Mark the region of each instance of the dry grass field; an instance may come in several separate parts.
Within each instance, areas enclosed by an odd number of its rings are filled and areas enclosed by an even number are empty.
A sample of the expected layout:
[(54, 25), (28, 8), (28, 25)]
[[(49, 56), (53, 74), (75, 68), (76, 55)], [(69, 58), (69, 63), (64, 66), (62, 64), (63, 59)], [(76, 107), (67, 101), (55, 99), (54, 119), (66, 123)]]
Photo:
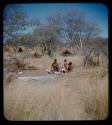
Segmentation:
[[(108, 94), (109, 90), (108, 89), (108, 75), (108, 39), (108, 9), (104, 5), (96, 4), (84, 4), (71, 3), (67, 4), (65, 3), (61, 3), (52, 4), (54, 3), (40, 4), (37, 3), (33, 4), (24, 4), (10, 4), (4, 7), (3, 16), (3, 85), (3, 100), (4, 116), (6, 120), (13, 121), (20, 121), (61, 120), (105, 120), (108, 116), (108, 109), (109, 105)], [(58, 64), (52, 62), (57, 59), (60, 68), (60, 72), (54, 72), (50, 69), (52, 68), (55, 70), (58, 69)], [(63, 68), (67, 69), (67, 72), (62, 70)]]
[(65, 75), (59, 76), (56, 80), (46, 81), (26, 81), (18, 79), (17, 78), (13, 73), (9, 75), (9, 73), (4, 73), (4, 115), (7, 120), (12, 120), (10, 121), (17, 120), (99, 120), (106, 119), (108, 116), (108, 67), (106, 66), (99, 66), (91, 68), (84, 68), (83, 65), (83, 56), (77, 56), (65, 57), (57, 55), (53, 58), (49, 58), (48, 56), (44, 56), (41, 58), (30, 58), (29, 61), (29, 65), (32, 66), (36, 67), (37, 70), (23, 70), (23, 77), (24, 75), (37, 76), (43, 74), (47, 74), (47, 70), (50, 69), (50, 66), (54, 58), (57, 58), (59, 63), (63, 66), (63, 61), (65, 58), (69, 61), (73, 61), (74, 68), (73, 72), (64, 74)]

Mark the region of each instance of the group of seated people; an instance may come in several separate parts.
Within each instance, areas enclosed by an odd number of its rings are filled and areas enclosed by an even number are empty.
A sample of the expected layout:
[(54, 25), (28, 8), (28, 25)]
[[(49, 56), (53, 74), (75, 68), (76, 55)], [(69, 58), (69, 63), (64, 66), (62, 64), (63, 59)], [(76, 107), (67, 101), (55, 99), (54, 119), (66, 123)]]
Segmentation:
[(58, 62), (57, 59), (54, 59), (54, 61), (51, 66), (51, 72), (50, 73), (60, 72), (64, 73), (73, 71), (73, 65), (71, 61), (69, 62), (68, 63), (66, 58), (64, 61), (64, 63), (63, 67), (60, 67)]

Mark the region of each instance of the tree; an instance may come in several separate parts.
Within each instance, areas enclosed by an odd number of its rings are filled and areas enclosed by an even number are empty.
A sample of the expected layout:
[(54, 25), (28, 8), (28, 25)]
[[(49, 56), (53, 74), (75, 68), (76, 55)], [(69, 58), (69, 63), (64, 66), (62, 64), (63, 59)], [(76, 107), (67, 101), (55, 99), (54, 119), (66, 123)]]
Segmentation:
[[(24, 40), (24, 41), (29, 42), (31, 40), (27, 35), (25, 35), (25, 33), (28, 27), (29, 28), (34, 29), (36, 26), (36, 28), (40, 25), (40, 21), (37, 19), (32, 19), (27, 16), (29, 15), (26, 15), (25, 11), (22, 10), (23, 6), (21, 5), (9, 5), (7, 6), (6, 6), (4, 10), (4, 14), (3, 17), (4, 15), (3, 26), (4, 30), (3, 34), (4, 36), (4, 42), (9, 41), (10, 39), (11, 43), (12, 43), (16, 46), (22, 43), (21, 42), (20, 40)], [(23, 36), (26, 36), (29, 38), (29, 41), (28, 40), (26, 41), (27, 38), (25, 38), (23, 39)], [(31, 41), (33, 42), (35, 41)], [(36, 43), (32, 43), (34, 44)]]
[(4, 37), (4, 41), (8, 41), (6, 40), (11, 39), (19, 35), (20, 33), (21, 35), (21, 32), (25, 30), (27, 23), (26, 19), (27, 17), (23, 11), (19, 9), (21, 9), (21, 8), (20, 4), (19, 6), (15, 5), (9, 5), (4, 9), (4, 13), (3, 17), (4, 15), (3, 25), (4, 33), (3, 31)]
[(70, 10), (72, 11), (68, 11), (65, 13), (57, 13), (54, 15), (49, 16), (47, 19), (47, 20), (49, 24), (54, 26), (57, 33), (58, 33), (59, 37), (59, 38), (63, 39), (63, 41), (70, 43), (70, 46), (75, 48), (76, 51), (76, 49), (82, 52), (83, 54), (83, 49), (85, 45), (86, 47), (86, 41), (88, 42), (91, 37), (95, 36), (99, 33), (100, 29), (99, 31), (99, 26), (90, 22), (86, 20), (86, 14), (80, 11), (76, 11)]
[(59, 42), (57, 34), (53, 26), (49, 25), (46, 26), (41, 26), (37, 29), (34, 31), (33, 36), (35, 36), (35, 40), (36, 38), (38, 45), (39, 43), (42, 48), (43, 53), (44, 54), (42, 55), (47, 54), (47, 52), (53, 53), (51, 52), (55, 51), (56, 47), (56, 44), (58, 44), (58, 40)]

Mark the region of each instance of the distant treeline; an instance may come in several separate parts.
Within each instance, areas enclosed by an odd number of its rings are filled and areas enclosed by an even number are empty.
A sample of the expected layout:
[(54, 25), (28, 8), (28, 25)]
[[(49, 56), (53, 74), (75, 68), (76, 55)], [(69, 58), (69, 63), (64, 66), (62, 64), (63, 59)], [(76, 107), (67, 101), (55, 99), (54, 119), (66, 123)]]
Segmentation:
[[(46, 48), (52, 51), (56, 51), (57, 48), (62, 48), (63, 46), (71, 48), (71, 50), (74, 54), (79, 52), (83, 54), (90, 50), (92, 46), (93, 47), (97, 49), (102, 49), (102, 50), (106, 55), (108, 52), (108, 39), (100, 38), (99, 35), (101, 31), (100, 26), (96, 23), (89, 22), (86, 18), (87, 13), (86, 13), (79, 11), (70, 10), (70, 11), (56, 13), (53, 15), (49, 15), (46, 19), (46, 24), (41, 24), (43, 23), (38, 20), (40, 19), (29, 19), (28, 15), (27, 15), (21, 10), (21, 6), (15, 6), (14, 5), (10, 6), (10, 10), (11, 8), (10, 14), (7, 8), (5, 9), (4, 14), (4, 18), (3, 22), (4, 30), (3, 34), (4, 40), (4, 44), (9, 44), (15, 46), (21, 45), (31, 47), (37, 46), (42, 48)], [(24, 30), (25, 31), (30, 27), (34, 27), (34, 31), (31, 33), (24, 34)]]

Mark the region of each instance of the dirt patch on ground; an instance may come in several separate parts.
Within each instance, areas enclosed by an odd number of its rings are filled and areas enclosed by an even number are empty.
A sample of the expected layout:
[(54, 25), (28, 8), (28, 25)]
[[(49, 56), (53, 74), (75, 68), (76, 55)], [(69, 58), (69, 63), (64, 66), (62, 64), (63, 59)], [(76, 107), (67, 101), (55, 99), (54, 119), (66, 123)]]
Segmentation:
[(24, 70), (24, 72), (23, 70), (21, 74), (18, 74), (18, 76), (33, 76), (31, 77), (36, 76), (47, 75), (48, 74), (47, 71), (43, 70)]

